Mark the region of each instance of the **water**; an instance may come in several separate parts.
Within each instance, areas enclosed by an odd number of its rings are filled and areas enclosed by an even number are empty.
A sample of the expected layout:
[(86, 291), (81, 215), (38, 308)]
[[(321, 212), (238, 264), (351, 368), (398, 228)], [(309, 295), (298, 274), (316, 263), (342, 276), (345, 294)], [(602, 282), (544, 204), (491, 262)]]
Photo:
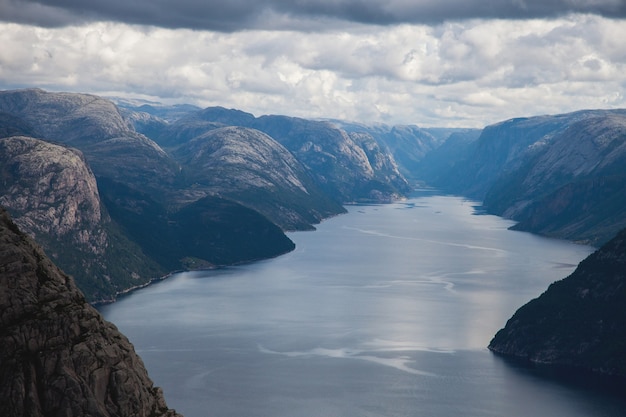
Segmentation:
[(164, 388), (168, 404), (188, 417), (221, 416), (253, 417), (412, 416), (624, 416), (626, 400), (590, 381), (573, 381), (507, 362), (485, 350), (491, 338), (519, 306), (543, 292), (551, 282), (567, 276), (592, 248), (507, 230), (512, 223), (494, 216), (474, 215), (473, 203), (456, 197), (422, 196), (398, 204), (349, 207), (349, 213), (322, 223), (316, 231), (290, 234), (298, 249), (277, 259), (213, 271), (182, 273), (123, 298), (118, 303), (100, 308), (107, 319), (115, 323), (132, 341), (156, 384)]

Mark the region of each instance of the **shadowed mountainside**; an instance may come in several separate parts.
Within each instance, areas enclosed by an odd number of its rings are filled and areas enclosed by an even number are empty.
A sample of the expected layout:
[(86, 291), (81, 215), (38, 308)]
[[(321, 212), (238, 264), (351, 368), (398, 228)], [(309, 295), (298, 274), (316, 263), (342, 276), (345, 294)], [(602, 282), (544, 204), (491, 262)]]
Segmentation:
[[(514, 119), (485, 128), (478, 139), (469, 143), (462, 142), (448, 150), (450, 157), (449, 169), (443, 164), (429, 172), (431, 184), (451, 192), (482, 200), (488, 212), (518, 221), (516, 228), (554, 237), (582, 241), (598, 246), (605, 242), (626, 225), (626, 110), (588, 110), (561, 115)], [(445, 152), (445, 143), (437, 153)]]
[(532, 362), (626, 377), (626, 311), (624, 307), (626, 300), (626, 229), (580, 263), (576, 270), (568, 277), (551, 285), (546, 292), (519, 309), (507, 323), (505, 327), (497, 333), (489, 345), (489, 349), (498, 354)]

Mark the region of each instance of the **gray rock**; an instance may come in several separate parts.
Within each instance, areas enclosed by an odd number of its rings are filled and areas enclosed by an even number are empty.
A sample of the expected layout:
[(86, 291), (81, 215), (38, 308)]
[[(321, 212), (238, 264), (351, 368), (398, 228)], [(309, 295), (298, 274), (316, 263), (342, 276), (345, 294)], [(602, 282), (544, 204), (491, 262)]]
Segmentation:
[(243, 127), (226, 127), (212, 130), (189, 141), (174, 150), (173, 154), (185, 169), (186, 179), (194, 184), (194, 191), (226, 197), (257, 210), (285, 230), (310, 229), (312, 224), (317, 223), (327, 217), (344, 211), (342, 207), (322, 193), (310, 177), (306, 170), (287, 149), (267, 135), (257, 130)]
[(0, 399), (0, 416), (88, 416), (101, 417), (124, 416), (154, 417), (159, 416), (176, 417), (177, 413), (168, 409), (160, 389), (153, 385), (140, 358), (136, 354), (130, 342), (110, 323), (106, 322), (94, 308), (89, 305), (70, 277), (57, 268), (45, 255), (41, 249), (10, 220), (6, 211), (0, 208), (0, 347)]

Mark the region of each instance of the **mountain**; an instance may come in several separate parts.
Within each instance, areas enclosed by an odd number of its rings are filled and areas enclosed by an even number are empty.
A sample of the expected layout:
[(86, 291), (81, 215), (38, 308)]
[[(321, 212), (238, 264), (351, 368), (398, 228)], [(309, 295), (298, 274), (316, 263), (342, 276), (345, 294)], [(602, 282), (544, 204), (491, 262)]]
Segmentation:
[(301, 163), (307, 167), (322, 189), (340, 202), (389, 202), (404, 195), (411, 190), (407, 180), (400, 174), (395, 163), (377, 146), (366, 149), (358, 140), (354, 140), (346, 131), (334, 127), (332, 123), (323, 121), (316, 121), (284, 116), (262, 116), (255, 120), (253, 127), (266, 133), (275, 139), (292, 152)]
[(344, 130), (350, 134), (366, 134), (370, 136), (388, 153), (392, 155), (394, 161), (397, 165), (399, 170), (405, 178), (416, 179), (415, 174), (422, 165), (422, 161), (429, 153), (438, 148), (448, 135), (455, 131), (455, 129), (436, 129), (433, 135), (428, 129), (423, 129), (416, 126), (408, 125), (389, 126), (384, 124), (370, 125), (334, 120), (332, 124)]
[(0, 415), (37, 417), (75, 415), (101, 417), (124, 416), (157, 417), (177, 417), (175, 411), (168, 409), (161, 390), (153, 385), (141, 360), (128, 340), (110, 323), (106, 322), (94, 308), (89, 305), (70, 277), (57, 268), (31, 238), (20, 232), (5, 210), (0, 209), (0, 343), (0, 399)]
[(293, 244), (278, 227), (262, 215), (233, 201), (199, 191), (185, 181), (182, 167), (153, 141), (135, 131), (110, 101), (86, 94), (50, 93), (35, 89), (0, 92), (0, 132), (7, 136), (0, 139), (0, 201), (7, 206), (19, 224), (42, 244), (53, 259), (77, 280), (78, 284), (92, 302), (114, 300), (117, 294), (142, 286), (174, 270), (240, 263), (279, 255), (293, 249)]
[(86, 94), (66, 93), (52, 93), (37, 89), (0, 91), (0, 112), (7, 114), (31, 127), (31, 136), (49, 141), (59, 142), (78, 149), (82, 151), (96, 176), (110, 178), (150, 192), (154, 195), (160, 195), (167, 189), (175, 187), (180, 167), (153, 141), (134, 131), (133, 127), (122, 117), (118, 108), (111, 102), (100, 97)]
[(126, 236), (139, 245), (144, 253), (168, 271), (205, 268), (243, 263), (278, 256), (294, 249), (294, 244), (282, 231), (279, 227), (257, 212), (233, 201), (215, 196), (206, 196), (189, 203), (174, 211), (167, 210), (163, 205), (146, 194), (120, 183), (107, 179), (100, 182), (100, 193), (112, 218), (125, 232)]
[(516, 169), (505, 171), (485, 196), (484, 204), (493, 213), (518, 220), (517, 229), (574, 240), (579, 240), (598, 245), (607, 241), (620, 229), (626, 227), (626, 112), (593, 112), (585, 119), (571, 123), (562, 131), (557, 133), (547, 142), (534, 143)]
[(156, 262), (145, 256), (139, 247), (124, 236), (112, 222), (101, 202), (97, 182), (82, 153), (78, 150), (32, 138), (21, 136), (0, 139), (0, 205), (7, 207), (20, 228), (39, 241), (54, 260), (73, 276), (92, 301), (110, 299), (117, 293), (136, 286), (143, 285), (168, 272)]
[[(437, 184), (446, 188), (452, 188), (453, 186), (448, 178), (454, 170), (457, 163), (465, 160), (470, 152), (475, 141), (480, 137), (482, 130), (478, 129), (456, 129), (452, 131), (445, 129), (436, 131), (440, 134), (449, 133), (440, 145), (426, 154), (412, 169), (411, 176), (429, 184)], [(431, 128), (426, 131), (432, 131)]]
[[(465, 157), (460, 157), (449, 169), (440, 164), (441, 171), (434, 170), (429, 173), (431, 184), (447, 191), (482, 200), (487, 212), (518, 221), (517, 229), (531, 231), (545, 235), (580, 241), (600, 246), (626, 225), (625, 192), (626, 188), (626, 110), (588, 110), (561, 115), (513, 119), (485, 128), (478, 139), (465, 145)], [(444, 153), (444, 143), (439, 152)]]
[(238, 110), (219, 107), (211, 107), (189, 114), (164, 128), (154, 139), (158, 143), (166, 149), (173, 149), (211, 130), (226, 127), (244, 127), (256, 129), (266, 134), (286, 148), (306, 169), (318, 188), (329, 197), (339, 203), (358, 201), (380, 202), (393, 200), (410, 191), (409, 184), (399, 171), (395, 162), (379, 144), (374, 145), (368, 140), (367, 150), (362, 142), (356, 141), (345, 131), (337, 127), (331, 122), (310, 120), (285, 116), (262, 116), (257, 118), (251, 114)]
[(312, 229), (311, 225), (331, 216), (344, 211), (343, 207), (329, 198), (318, 188), (305, 169), (288, 150), (267, 135), (255, 129), (239, 127), (226, 127), (210, 130), (206, 133), (196, 137), (173, 150), (172, 154), (184, 168), (184, 174), (187, 181), (194, 184), (193, 188), (195, 193), (204, 192), (208, 195), (219, 195), (240, 203), (256, 210), (285, 230), (295, 230)]
[(626, 377), (626, 311), (624, 307), (626, 300), (626, 229), (580, 263), (576, 270), (568, 277), (551, 285), (545, 293), (520, 308), (490, 342), (489, 349), (495, 353), (531, 362), (618, 376)]

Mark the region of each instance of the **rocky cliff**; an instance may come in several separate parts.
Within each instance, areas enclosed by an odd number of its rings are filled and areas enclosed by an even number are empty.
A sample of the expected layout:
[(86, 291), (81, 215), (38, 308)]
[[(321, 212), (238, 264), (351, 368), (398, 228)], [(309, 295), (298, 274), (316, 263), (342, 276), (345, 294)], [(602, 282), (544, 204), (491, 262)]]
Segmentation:
[(505, 327), (497, 333), (489, 345), (489, 349), (495, 353), (533, 362), (626, 377), (626, 281), (626, 229), (579, 264), (578, 268), (569, 277), (554, 283), (539, 297), (520, 308), (507, 323)]
[(379, 147), (366, 149), (345, 131), (337, 128), (330, 122), (309, 120), (284, 116), (262, 116), (255, 120), (253, 127), (267, 133), (292, 152), (301, 163), (307, 167), (322, 189), (340, 202), (387, 202), (398, 198), (410, 191), (409, 183), (398, 171), (397, 166), (386, 164), (378, 165), (376, 161), (387, 161), (391, 155), (384, 155)]
[(534, 143), (518, 163), (518, 167), (505, 170), (485, 196), (485, 204), (492, 213), (519, 220), (518, 229), (600, 245), (608, 240), (620, 229), (626, 227), (626, 111), (589, 112), (583, 120), (574, 121), (561, 131), (556, 133), (549, 139)]
[(167, 407), (160, 389), (153, 385), (140, 358), (136, 354), (130, 342), (111, 324), (105, 321), (94, 308), (89, 305), (72, 280), (54, 265), (37, 245), (10, 220), (6, 211), (0, 208), (0, 347), (0, 415), (37, 417), (70, 416), (111, 417), (115, 416), (174, 417), (178, 415)]

